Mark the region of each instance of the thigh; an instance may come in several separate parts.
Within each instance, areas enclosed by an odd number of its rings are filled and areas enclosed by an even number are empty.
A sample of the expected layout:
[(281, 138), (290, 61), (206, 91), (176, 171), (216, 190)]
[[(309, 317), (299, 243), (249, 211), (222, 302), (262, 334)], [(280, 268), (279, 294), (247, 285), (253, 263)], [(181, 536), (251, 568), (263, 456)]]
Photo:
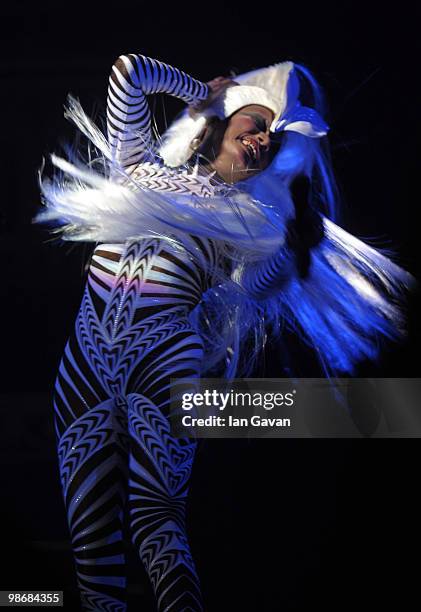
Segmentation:
[(171, 524), (173, 531), (179, 534), (180, 541), (185, 540), (184, 527), (185, 502), (187, 497), (197, 443), (194, 439), (174, 437), (171, 432), (169, 416), (170, 410), (170, 384), (174, 388), (177, 384), (174, 379), (187, 377), (196, 379), (200, 374), (203, 356), (203, 345), (201, 339), (187, 323), (160, 338), (141, 362), (135, 390), (127, 394), (128, 414), (128, 429), (130, 437), (129, 478), (129, 505), (135, 537), (144, 542), (147, 534)]
[(97, 364), (99, 360), (89, 353), (86, 348), (79, 343), (76, 333), (73, 333), (67, 343), (59, 367), (54, 389), (54, 407), (56, 436), (58, 441), (73, 423), (84, 416), (89, 410), (110, 399), (110, 393), (106, 391), (104, 383), (99, 375), (100, 369)]
[(161, 333), (156, 335), (156, 340), (149, 350), (144, 354), (137, 364), (135, 370), (130, 378), (127, 390), (128, 394), (134, 393), (149, 399), (160, 411), (164, 416), (168, 416), (170, 411), (170, 388), (175, 393), (177, 385), (177, 379), (186, 378), (199, 378), (202, 369), (204, 350), (202, 339), (195, 331), (187, 320), (180, 320), (169, 326)]
[(57, 450), (62, 491), (73, 540), (77, 535), (77, 531), (91, 522), (97, 522), (99, 516), (110, 518), (111, 514), (121, 517), (127, 498), (128, 464), (128, 449), (127, 424), (120, 423), (117, 427), (126, 427), (119, 440), (116, 425), (116, 407), (114, 399), (108, 399), (87, 411), (75, 420), (58, 439)]
[(130, 455), (130, 478), (136, 482), (138, 491), (143, 486), (145, 497), (158, 495), (163, 505), (168, 500), (181, 499), (186, 497), (197, 444), (194, 439), (184, 438), (176, 438), (171, 434), (169, 420), (150, 399), (139, 394), (134, 393), (128, 395), (128, 413), (131, 450)]
[(101, 514), (105, 515), (111, 513), (120, 516), (127, 497), (128, 465), (129, 445), (127, 427), (127, 404), (122, 398), (110, 396), (102, 385), (97, 373), (73, 336), (69, 339), (59, 368), (54, 391), (54, 416), (59, 467), (62, 490), (70, 528), (74, 539), (81, 525), (90, 524), (90, 514), (93, 520)]

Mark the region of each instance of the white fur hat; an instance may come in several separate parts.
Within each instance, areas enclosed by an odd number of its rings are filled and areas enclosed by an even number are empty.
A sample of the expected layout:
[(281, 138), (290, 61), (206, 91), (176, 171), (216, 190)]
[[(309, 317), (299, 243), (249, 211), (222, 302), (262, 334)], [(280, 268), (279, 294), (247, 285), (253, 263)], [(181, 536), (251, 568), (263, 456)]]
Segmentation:
[(176, 167), (185, 164), (194, 152), (189, 145), (203, 130), (209, 117), (216, 116), (222, 119), (226, 118), (245, 106), (253, 104), (264, 106), (270, 109), (274, 114), (274, 119), (269, 130), (273, 132), (284, 130), (296, 131), (310, 137), (321, 137), (327, 133), (328, 127), (318, 113), (313, 109), (302, 106), (298, 100), (300, 87), (293, 62), (288, 61), (235, 76), (235, 80), (240, 85), (230, 87), (209, 106), (201, 112), (191, 117), (186, 109), (180, 117), (172, 123), (163, 135), (161, 145), (158, 152), (167, 166)]

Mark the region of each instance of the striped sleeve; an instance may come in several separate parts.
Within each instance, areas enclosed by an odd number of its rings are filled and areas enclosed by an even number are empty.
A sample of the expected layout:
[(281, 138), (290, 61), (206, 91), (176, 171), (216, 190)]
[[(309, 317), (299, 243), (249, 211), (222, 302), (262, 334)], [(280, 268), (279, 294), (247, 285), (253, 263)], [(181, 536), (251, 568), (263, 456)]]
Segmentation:
[(151, 114), (146, 96), (155, 93), (166, 93), (180, 99), (189, 104), (195, 101), (206, 99), (208, 92), (208, 85), (193, 78), (184, 72), (159, 61), (137, 54), (120, 55), (113, 65), (109, 81), (107, 104), (107, 128), (108, 138), (114, 160), (127, 171), (131, 172), (137, 164), (148, 159), (153, 142), (151, 128)]
[(296, 266), (296, 257), (294, 251), (288, 246), (282, 246), (275, 254), (261, 262), (247, 266), (239, 276), (234, 273), (233, 279), (240, 283), (244, 290), (252, 297), (257, 300), (263, 300), (272, 297), (277, 294), (293, 275), (297, 273)]

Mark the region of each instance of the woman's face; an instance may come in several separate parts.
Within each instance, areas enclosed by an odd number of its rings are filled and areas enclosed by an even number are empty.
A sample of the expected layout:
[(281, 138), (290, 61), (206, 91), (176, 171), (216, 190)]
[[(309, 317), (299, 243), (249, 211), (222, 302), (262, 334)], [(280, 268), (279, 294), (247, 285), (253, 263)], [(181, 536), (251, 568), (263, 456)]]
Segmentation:
[(218, 123), (212, 141), (213, 161), (210, 160), (210, 165), (225, 182), (231, 184), (245, 180), (267, 168), (274, 156), (273, 144), (270, 139), (270, 126), (274, 117), (272, 111), (262, 105), (249, 105), (237, 111), (228, 120)]

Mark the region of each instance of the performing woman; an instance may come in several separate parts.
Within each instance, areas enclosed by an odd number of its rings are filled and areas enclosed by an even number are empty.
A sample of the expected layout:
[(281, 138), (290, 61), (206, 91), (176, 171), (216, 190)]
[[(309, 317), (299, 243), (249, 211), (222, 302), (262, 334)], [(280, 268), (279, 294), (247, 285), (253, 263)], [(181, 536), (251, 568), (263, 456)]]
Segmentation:
[[(289, 61), (229, 79), (221, 77), (204, 84), (170, 65), (136, 54), (119, 56), (112, 68), (108, 90), (107, 139), (70, 97), (67, 113), (91, 142), (89, 161), (83, 163), (77, 156), (68, 161), (52, 156), (59, 171), (52, 180), (40, 180), (45, 207), (36, 220), (54, 224), (63, 239), (98, 242), (92, 255), (87, 282), (75, 328), (65, 348), (56, 383), (54, 405), (60, 474), (83, 610), (126, 610), (126, 564), (123, 542), (124, 517), (127, 511), (131, 540), (150, 577), (159, 611), (204, 610), (199, 581), (186, 536), (185, 506), (196, 443), (193, 439), (172, 437), (168, 421), (170, 380), (216, 372), (227, 377), (247, 375), (263, 347), (267, 328), (276, 333), (286, 321), (315, 349), (327, 373), (351, 373), (361, 359), (377, 357), (380, 337), (396, 338), (404, 333), (398, 298), (412, 278), (388, 259), (335, 224), (335, 187), (326, 152), (327, 126), (323, 120), (320, 89), (308, 70)], [(153, 139), (147, 95), (165, 93), (182, 99), (188, 106), (161, 138)]]

